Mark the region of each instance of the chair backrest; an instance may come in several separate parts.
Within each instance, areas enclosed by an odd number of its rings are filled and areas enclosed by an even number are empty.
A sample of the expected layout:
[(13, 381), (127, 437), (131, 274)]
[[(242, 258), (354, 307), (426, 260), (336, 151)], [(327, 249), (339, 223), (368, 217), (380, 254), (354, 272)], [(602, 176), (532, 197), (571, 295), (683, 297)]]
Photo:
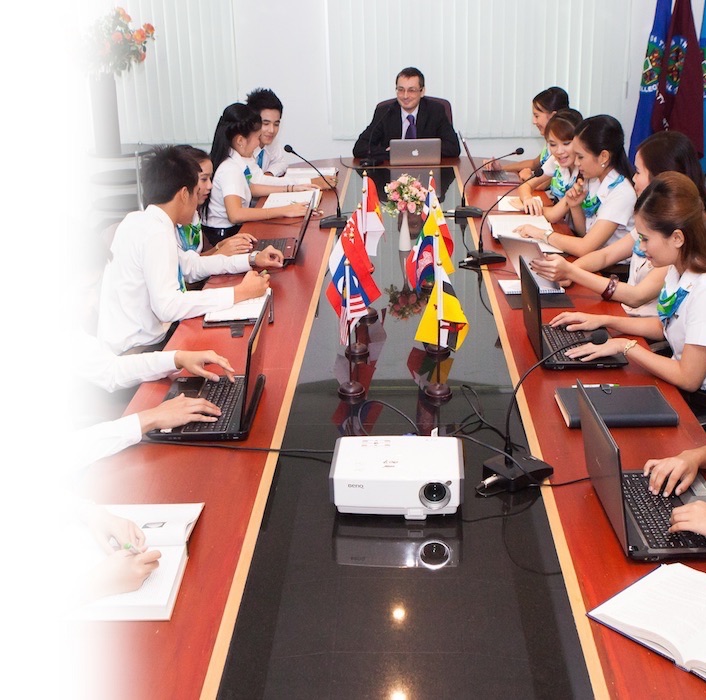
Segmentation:
[[(430, 96), (425, 96), (430, 100), (441, 104), (444, 108), (447, 117), (452, 126), (453, 125), (452, 110), (451, 104), (447, 99), (443, 98), (436, 97)], [(391, 98), (378, 103), (377, 107), (386, 107), (396, 102), (396, 98)]]

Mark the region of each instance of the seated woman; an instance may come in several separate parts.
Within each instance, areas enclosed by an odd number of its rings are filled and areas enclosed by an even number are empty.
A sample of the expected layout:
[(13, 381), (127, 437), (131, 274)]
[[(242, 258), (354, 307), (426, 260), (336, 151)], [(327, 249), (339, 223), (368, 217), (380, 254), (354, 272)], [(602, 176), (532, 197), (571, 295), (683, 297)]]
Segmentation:
[[(518, 195), (525, 213), (536, 215), (543, 215), (551, 224), (566, 218), (570, 210), (564, 198), (565, 194), (575, 183), (578, 175), (573, 148), (573, 140), (575, 129), (582, 120), (582, 116), (576, 109), (561, 109), (548, 121), (545, 130), (545, 136), (550, 155), (542, 166), (543, 175), (529, 179), (518, 188)], [(534, 197), (534, 190), (547, 189), (553, 204), (544, 205)]]
[(558, 233), (551, 229), (543, 230), (531, 225), (520, 226), (517, 230), (523, 236), (544, 240), (562, 251), (578, 257), (622, 238), (632, 227), (632, 217), (636, 196), (630, 180), (632, 173), (624, 148), (624, 134), (621, 125), (615, 118), (608, 115), (598, 115), (586, 119), (577, 126), (574, 138), (574, 150), (580, 174), (575, 185), (566, 192), (565, 199), (570, 211), (575, 236)]
[(236, 234), (243, 222), (285, 217), (304, 217), (308, 205), (294, 202), (285, 206), (269, 208), (250, 208), (252, 196), (258, 197), (277, 192), (291, 192), (318, 189), (312, 184), (285, 184), (279, 179), (257, 174), (259, 182), (253, 182), (253, 172), (257, 167), (251, 157), (260, 143), (261, 117), (245, 104), (235, 103), (225, 109), (217, 125), (212, 143), (211, 158), (215, 173), (203, 229), (211, 244), (215, 246), (222, 240)]
[[(561, 109), (569, 108), (569, 96), (563, 88), (556, 86), (552, 86), (535, 95), (532, 101), (532, 122), (543, 138), (545, 134), (545, 128), (549, 120)], [(543, 165), (550, 155), (546, 143), (539, 155), (534, 158), (511, 162), (502, 162), (502, 169), (512, 172), (517, 172), (522, 180), (528, 180), (536, 169)], [(499, 167), (498, 161), (486, 161), (487, 167), (491, 169)]]
[[(550, 280), (561, 281), (565, 286), (575, 281), (608, 299), (622, 302), (626, 314), (637, 316), (657, 316), (657, 297), (663, 285), (667, 269), (663, 267), (655, 267), (640, 249), (637, 230), (633, 229), (630, 234), (607, 246), (579, 258), (573, 264), (560, 255), (549, 255), (531, 261), (530, 265), (538, 274)], [(633, 177), (636, 194), (640, 195), (652, 179), (661, 172), (672, 171), (684, 173), (695, 183), (702, 200), (706, 206), (706, 190), (699, 160), (691, 141), (683, 134), (673, 131), (663, 131), (651, 135), (640, 145), (635, 158), (636, 171)], [(613, 275), (609, 281), (597, 272), (620, 262), (630, 256), (630, 268), (627, 283), (621, 282)]]
[(204, 151), (189, 145), (176, 146), (192, 157), (198, 163), (200, 168), (198, 196), (198, 206), (191, 225), (176, 224), (177, 243), (181, 251), (193, 251), (199, 255), (210, 256), (215, 254), (232, 255), (250, 253), (257, 240), (252, 234), (241, 232), (204, 250), (204, 240), (202, 228), (202, 223), (208, 203), (213, 181), (214, 169), (209, 155)]
[(622, 352), (626, 357), (660, 378), (688, 392), (706, 389), (706, 222), (703, 203), (696, 185), (684, 174), (667, 171), (655, 177), (638, 199), (635, 209), (635, 219), (641, 248), (656, 267), (667, 266), (668, 270), (658, 301), (658, 317), (624, 317), (576, 312), (562, 312), (552, 320), (552, 326), (564, 325), (569, 330), (592, 330), (605, 326), (621, 334), (642, 336), (653, 341), (666, 339), (673, 353), (672, 358), (657, 354), (624, 337), (612, 338), (602, 345), (587, 344), (567, 351), (569, 357), (592, 359)]

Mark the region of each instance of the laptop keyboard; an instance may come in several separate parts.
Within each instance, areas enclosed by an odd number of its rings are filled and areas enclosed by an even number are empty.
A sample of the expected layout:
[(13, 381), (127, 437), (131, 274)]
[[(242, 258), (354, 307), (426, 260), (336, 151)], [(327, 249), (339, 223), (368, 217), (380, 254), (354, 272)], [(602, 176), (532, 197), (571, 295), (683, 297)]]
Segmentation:
[(276, 249), (284, 253), (285, 250), (290, 239), (286, 238), (275, 238), (271, 239), (260, 239), (255, 246), (255, 250), (263, 250), (269, 245), (273, 246)]
[[(569, 331), (564, 328), (549, 326), (544, 326), (544, 337), (549, 347), (549, 351), (553, 352), (562, 347), (567, 350), (585, 343), (586, 337), (582, 331)], [(554, 356), (560, 360), (569, 360), (563, 351), (558, 353)]]
[(206, 380), (199, 398), (204, 398), (218, 406), (222, 412), (220, 417), (214, 422), (192, 422), (185, 425), (181, 430), (186, 433), (211, 432), (225, 432), (229, 427), (233, 414), (243, 390), (244, 382), (244, 376), (235, 377), (235, 382), (230, 382), (228, 378), (223, 376), (216, 382)]
[(706, 547), (706, 537), (691, 532), (668, 533), (672, 509), (682, 504), (681, 500), (677, 497), (666, 498), (660, 495), (653, 495), (648, 489), (649, 478), (638, 472), (636, 473), (623, 473), (623, 489), (626, 502), (636, 518), (639, 527), (646, 539), (650, 547), (663, 549), (690, 547)]
[(506, 172), (502, 170), (486, 170), (485, 173), (487, 179), (495, 181), (505, 181), (509, 178)]

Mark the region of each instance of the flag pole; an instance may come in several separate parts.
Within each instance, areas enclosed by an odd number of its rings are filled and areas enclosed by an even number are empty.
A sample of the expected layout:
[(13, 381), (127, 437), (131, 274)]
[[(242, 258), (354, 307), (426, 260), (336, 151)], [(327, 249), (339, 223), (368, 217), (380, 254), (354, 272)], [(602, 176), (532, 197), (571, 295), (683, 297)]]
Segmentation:
[[(359, 204), (357, 210), (359, 218), (361, 234), (364, 243), (367, 247), (367, 207), (368, 185), (368, 178), (367, 171), (363, 171), (363, 183), (362, 196), (363, 202)], [(366, 315), (359, 319), (359, 323), (371, 325), (378, 321), (379, 315), (375, 308), (368, 306), (366, 309)]]
[(345, 265), (344, 286), (344, 303), (341, 308), (341, 323), (345, 323), (347, 347), (345, 353), (348, 360), (349, 370), (349, 377), (348, 381), (341, 383), (338, 389), (338, 394), (339, 398), (352, 403), (362, 400), (365, 396), (365, 389), (361, 383), (353, 379), (353, 358), (363, 358), (369, 355), (367, 346), (363, 346), (364, 352), (359, 348), (354, 350), (351, 338), (351, 321), (349, 315), (350, 289), (350, 263), (347, 259), (344, 264)]
[[(445, 355), (440, 352), (431, 353), (435, 360), (436, 366), (437, 381), (426, 385), (424, 388), (424, 393), (427, 398), (436, 403), (442, 403), (451, 399), (452, 395), (452, 391), (448, 385), (440, 381), (441, 377), (441, 361), (450, 355), (450, 348), (444, 347)], [(443, 308), (443, 289), (436, 271), (438, 266), (442, 266), (442, 262), (439, 258), (438, 245), (438, 238), (440, 234), (438, 230), (434, 233), (435, 283), (437, 290), (437, 349), (441, 350), (441, 320), (440, 315)]]

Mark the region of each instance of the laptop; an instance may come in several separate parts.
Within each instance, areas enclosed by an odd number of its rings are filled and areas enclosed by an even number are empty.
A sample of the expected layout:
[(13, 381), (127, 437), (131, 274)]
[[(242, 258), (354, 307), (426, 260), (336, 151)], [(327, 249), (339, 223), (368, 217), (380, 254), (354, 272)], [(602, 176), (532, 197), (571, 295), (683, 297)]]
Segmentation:
[(680, 496), (664, 497), (660, 495), (654, 496), (648, 490), (649, 477), (644, 476), (642, 470), (622, 471), (620, 450), (581, 382), (577, 380), (577, 386), (586, 465), (591, 482), (626, 556), (633, 559), (654, 561), (677, 558), (706, 556), (706, 537), (692, 533), (667, 533), (672, 508), (694, 501), (706, 501), (706, 482), (700, 473), (689, 489)]
[(500, 169), (487, 170), (483, 167), (477, 166), (471, 154), (466, 141), (459, 131), (459, 136), (473, 171), (479, 168), (476, 174), (476, 184), (481, 185), (491, 185), (495, 186), (504, 185), (513, 186), (521, 184), (522, 180), (517, 173), (507, 171)]
[(312, 194), (310, 202), (302, 221), (298, 232), (296, 236), (264, 239), (259, 239), (255, 245), (254, 250), (263, 250), (269, 245), (271, 245), (283, 253), (283, 265), (293, 264), (296, 260), (298, 254), (318, 198), (318, 190), (312, 190)]
[(180, 394), (197, 398), (205, 398), (220, 407), (223, 413), (216, 422), (193, 422), (177, 428), (150, 431), (147, 436), (154, 441), (167, 442), (177, 442), (243, 440), (247, 439), (265, 384), (265, 376), (263, 372), (269, 312), (272, 297), (268, 297), (254, 326), (248, 342), (245, 370), (244, 375), (236, 375), (232, 383), (224, 375), (216, 382), (200, 377), (177, 377), (173, 382), (163, 401), (173, 398)]
[(547, 358), (543, 366), (550, 369), (564, 369), (568, 368), (587, 369), (618, 368), (626, 365), (628, 361), (622, 354), (609, 356), (586, 361), (567, 357), (564, 351), (554, 354), (554, 350), (572, 343), (576, 346), (590, 341), (590, 336), (580, 331), (569, 331), (542, 323), (541, 310), (541, 296), (539, 287), (525, 259), (520, 256), (520, 272), (523, 318), (528, 337), (538, 359)]
[[(518, 239), (499, 235), (498, 239), (505, 251), (518, 277), (520, 276), (520, 257), (524, 258), (528, 262), (533, 259), (543, 258), (543, 252), (538, 241), (531, 239)], [(558, 282), (548, 280), (535, 273), (530, 266), (529, 270), (539, 287), (541, 294), (565, 293), (565, 291)]]
[(441, 138), (427, 138), (423, 139), (390, 139), (389, 162), (391, 166), (412, 165), (439, 165), (441, 162)]

